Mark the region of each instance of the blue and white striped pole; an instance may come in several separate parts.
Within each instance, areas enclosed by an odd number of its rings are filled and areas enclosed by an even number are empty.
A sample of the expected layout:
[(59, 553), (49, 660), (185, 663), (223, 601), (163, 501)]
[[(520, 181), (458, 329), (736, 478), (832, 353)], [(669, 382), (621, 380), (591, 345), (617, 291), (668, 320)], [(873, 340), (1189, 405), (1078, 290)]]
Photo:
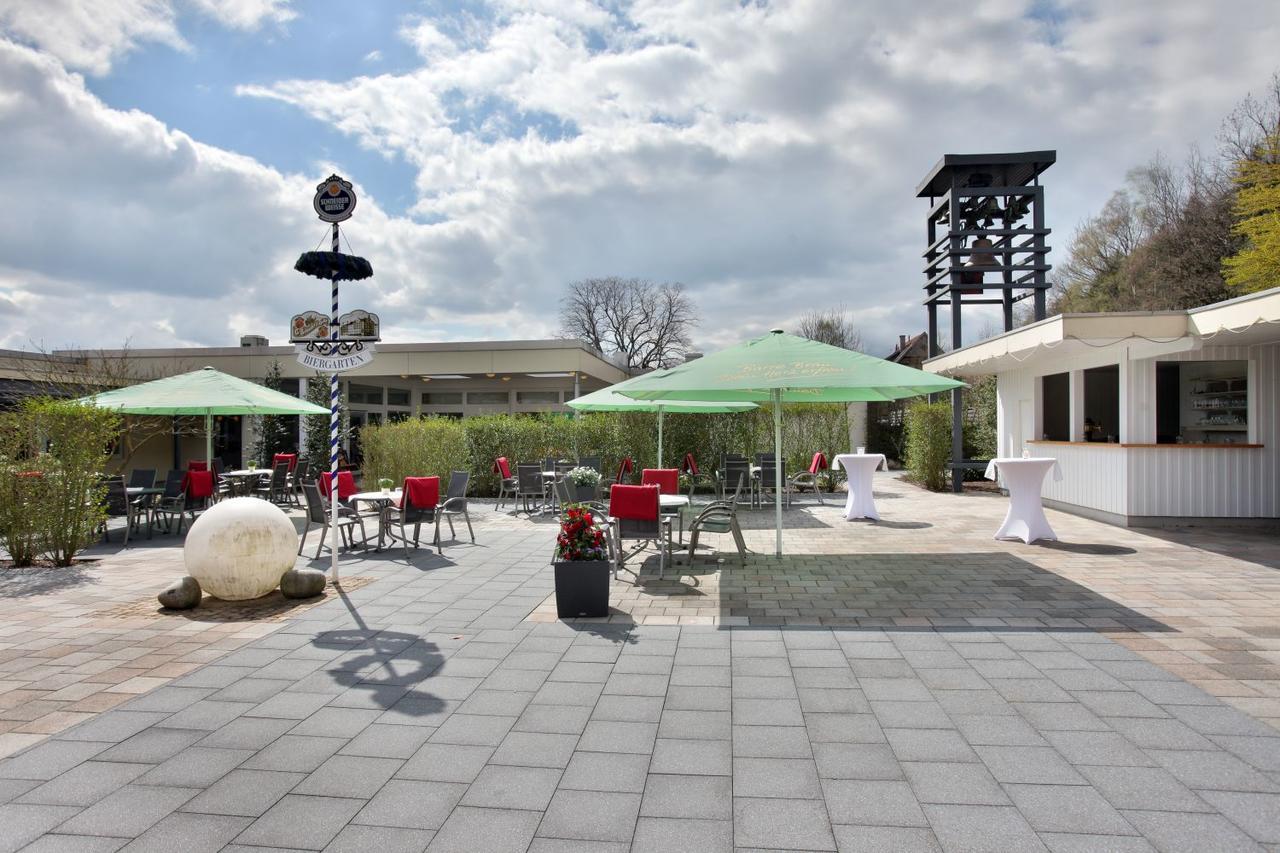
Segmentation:
[[(339, 513), (338, 474), (339, 427), (340, 423), (339, 375), (336, 371), (330, 375), (330, 475), (331, 527), (329, 532), (331, 553), (331, 580), (336, 585), (339, 580), (338, 558), (339, 540), (337, 521)], [(331, 346), (336, 352), (339, 336), (339, 273), (335, 266), (332, 272), (331, 293), (331, 315), (330, 334)], [(339, 236), (339, 222), (334, 222), (332, 226), (332, 252), (336, 254), (340, 251)]]

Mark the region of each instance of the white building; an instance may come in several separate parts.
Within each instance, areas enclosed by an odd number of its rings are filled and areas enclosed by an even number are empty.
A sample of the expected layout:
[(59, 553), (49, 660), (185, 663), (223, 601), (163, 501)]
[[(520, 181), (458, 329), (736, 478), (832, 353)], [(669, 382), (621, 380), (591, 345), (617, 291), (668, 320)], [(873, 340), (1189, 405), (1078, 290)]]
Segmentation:
[(998, 456), (1019, 456), (1026, 447), (1033, 455), (1057, 457), (1064, 473), (1061, 482), (1046, 477), (1042, 493), (1047, 505), (1123, 525), (1138, 526), (1184, 523), (1206, 519), (1280, 519), (1280, 292), (1278, 288), (1187, 311), (1058, 315), (927, 361), (924, 369), (961, 378), (995, 374), (998, 388)]

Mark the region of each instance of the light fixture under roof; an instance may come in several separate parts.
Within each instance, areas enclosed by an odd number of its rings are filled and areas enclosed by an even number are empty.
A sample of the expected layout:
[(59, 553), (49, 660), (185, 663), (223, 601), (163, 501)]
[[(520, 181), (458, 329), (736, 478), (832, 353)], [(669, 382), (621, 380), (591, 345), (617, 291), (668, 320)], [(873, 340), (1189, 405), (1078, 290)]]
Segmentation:
[(488, 378), (493, 378), (497, 375), (496, 374), (492, 372), (488, 372), (484, 375)]
[(510, 381), (511, 377), (506, 375), (505, 375), (501, 377), (501, 381), (506, 382)]
[(461, 374), (432, 374), (423, 376), (424, 379), (447, 380), (465, 380), (471, 377)]
[(553, 372), (527, 373), (524, 375), (534, 378), (542, 379), (559, 378), (570, 378), (574, 376), (574, 372), (570, 371), (571, 372)]

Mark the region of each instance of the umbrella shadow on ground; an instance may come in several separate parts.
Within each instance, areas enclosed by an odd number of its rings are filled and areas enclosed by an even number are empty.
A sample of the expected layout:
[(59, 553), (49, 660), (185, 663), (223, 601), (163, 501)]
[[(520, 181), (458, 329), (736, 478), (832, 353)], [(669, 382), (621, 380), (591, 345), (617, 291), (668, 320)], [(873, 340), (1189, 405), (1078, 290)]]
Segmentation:
[(1220, 526), (1192, 525), (1164, 528), (1130, 528), (1128, 532), (1167, 542), (1203, 550), (1275, 569), (1280, 569), (1280, 527), (1259, 527), (1224, 525)]
[(1164, 632), (1174, 630), (1159, 621), (1061, 575), (1005, 551), (937, 554), (873, 553), (827, 554), (817, 566), (810, 559), (796, 564), (795, 576), (805, 582), (791, 591), (780, 613), (776, 588), (787, 575), (789, 558), (751, 557), (745, 570), (733, 565), (719, 576), (720, 617), (748, 617), (752, 624), (814, 624), (873, 629), (904, 627), (922, 618), (929, 621), (919, 627), (932, 630), (1109, 631)]
[(363, 628), (320, 632), (311, 641), (316, 648), (344, 651), (322, 670), (337, 684), (366, 693), (370, 705), (384, 710), (394, 707), (411, 716), (425, 716), (443, 711), (446, 703), (440, 698), (424, 690), (414, 688), (426, 681), (444, 662), (445, 658), (435, 644), (412, 634)]
[(888, 521), (883, 519), (872, 522), (875, 526), (889, 529), (912, 530), (932, 528), (934, 525), (927, 522), (910, 522)]
[(88, 561), (78, 561), (69, 567), (35, 566), (20, 568), (0, 568), (0, 598), (22, 598), (47, 594), (76, 587), (98, 583), (97, 579), (88, 573)]

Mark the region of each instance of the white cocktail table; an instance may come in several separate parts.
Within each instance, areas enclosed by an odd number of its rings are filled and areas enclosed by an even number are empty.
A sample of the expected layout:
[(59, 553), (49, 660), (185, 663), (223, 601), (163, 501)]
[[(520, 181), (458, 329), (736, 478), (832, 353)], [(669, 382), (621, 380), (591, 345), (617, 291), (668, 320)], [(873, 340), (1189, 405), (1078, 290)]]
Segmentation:
[(1048, 457), (1032, 457), (1028, 458), (998, 458), (990, 460), (984, 475), (987, 479), (996, 480), (998, 476), (1009, 493), (1010, 503), (1005, 519), (994, 538), (999, 539), (1019, 539), (1028, 544), (1039, 539), (1056, 540), (1056, 535), (1045, 517), (1041, 497), (1041, 490), (1045, 475), (1052, 469), (1055, 481), (1062, 481), (1061, 470), (1056, 459)]
[(860, 518), (868, 518), (879, 520), (873, 494), (873, 474), (877, 469), (886, 464), (886, 457), (882, 454), (874, 453), (864, 454), (836, 454), (834, 466), (842, 468), (846, 471), (848, 492), (845, 509), (845, 520), (854, 520)]

